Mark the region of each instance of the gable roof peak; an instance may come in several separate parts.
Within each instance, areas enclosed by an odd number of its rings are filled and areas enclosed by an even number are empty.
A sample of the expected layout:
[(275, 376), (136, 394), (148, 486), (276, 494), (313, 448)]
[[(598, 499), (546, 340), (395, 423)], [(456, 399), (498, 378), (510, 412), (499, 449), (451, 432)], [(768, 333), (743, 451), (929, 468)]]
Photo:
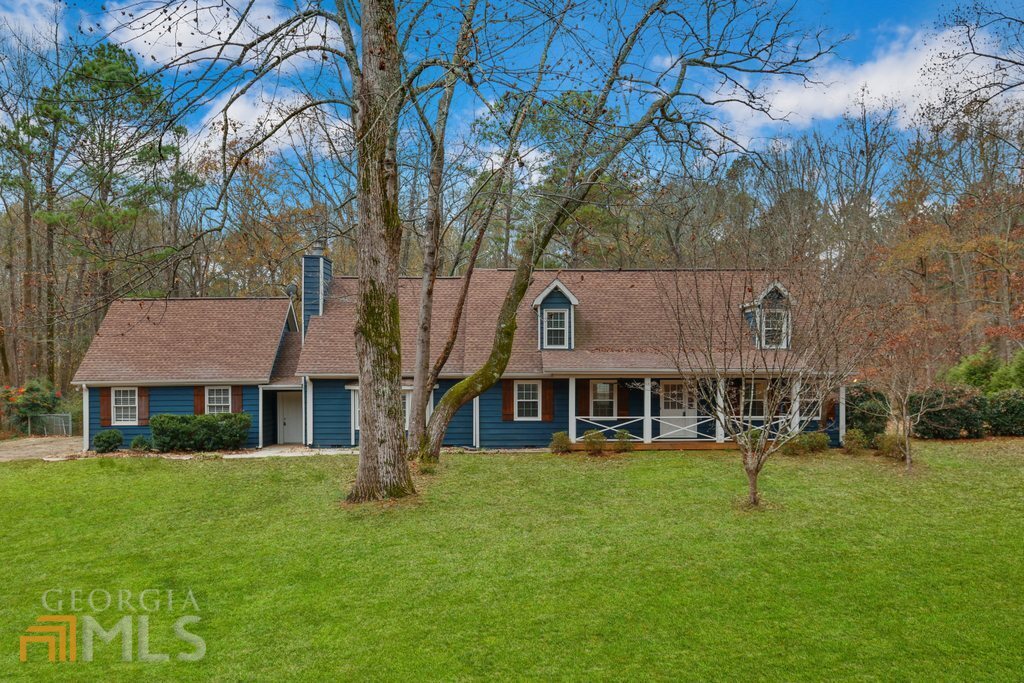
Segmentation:
[(579, 305), (579, 301), (568, 288), (557, 276), (549, 284), (534, 300), (533, 307), (537, 308), (549, 294), (557, 289), (561, 291), (569, 300), (573, 306)]

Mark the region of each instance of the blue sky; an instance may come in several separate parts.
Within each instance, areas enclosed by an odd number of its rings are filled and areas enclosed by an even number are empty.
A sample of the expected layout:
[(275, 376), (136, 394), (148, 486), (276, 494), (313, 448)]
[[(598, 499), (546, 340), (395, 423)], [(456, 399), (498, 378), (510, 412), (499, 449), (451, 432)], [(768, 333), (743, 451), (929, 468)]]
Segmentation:
[[(833, 122), (867, 89), (869, 100), (877, 106), (887, 103), (903, 107), (902, 123), (908, 126), (918, 103), (937, 94), (944, 84), (933, 82), (922, 76), (921, 69), (929, 57), (949, 42), (937, 24), (950, 4), (923, 0), (798, 0), (798, 14), (808, 26), (828, 26), (835, 36), (848, 35), (849, 39), (838, 48), (834, 56), (820, 64), (817, 75), (822, 84), (813, 88), (794, 82), (773, 87), (773, 108), (788, 118), (785, 124), (772, 123), (740, 111), (726, 114), (741, 137), (754, 138), (773, 136), (786, 131), (799, 131)], [(37, 0), (0, 0), (0, 17), (16, 25), (37, 27), (46, 20), (45, 8)], [(137, 0), (74, 0), (68, 4), (68, 18), (100, 13), (101, 4), (111, 7), (135, 4)], [(243, 121), (259, 116), (264, 107), (256, 100), (239, 104), (232, 117)]]

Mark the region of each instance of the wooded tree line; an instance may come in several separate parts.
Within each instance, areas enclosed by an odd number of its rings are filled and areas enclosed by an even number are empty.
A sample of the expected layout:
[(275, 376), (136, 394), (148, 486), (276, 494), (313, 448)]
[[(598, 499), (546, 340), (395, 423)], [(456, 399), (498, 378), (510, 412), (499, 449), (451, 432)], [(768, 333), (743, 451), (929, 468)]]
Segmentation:
[[(833, 129), (781, 132), (771, 141), (743, 144), (720, 113), (726, 105), (766, 114), (772, 105), (753, 78), (813, 78), (813, 63), (834, 48), (823, 31), (796, 24), (789, 4), (693, 2), (705, 25), (695, 26), (672, 3), (495, 5), (475, 1), (403, 5), (372, 0), (355, 7), (308, 4), (284, 16), (256, 17), (257, 2), (219, 13), (168, 1), (116, 22), (145, 36), (129, 50), (56, 13), (53, 26), (31, 36), (6, 28), (0, 40), (0, 187), (3, 264), (0, 310), (0, 373), (5, 384), (43, 375), (65, 388), (108, 303), (116, 297), (280, 294), (299, 279), (299, 254), (316, 238), (326, 238), (336, 274), (360, 274), (360, 329), (381, 331), (379, 339), (356, 337), (367, 385), (388, 388), (364, 393), (363, 417), (371, 422), (399, 409), (394, 364), (369, 361), (398, 330), (389, 312), (398, 275), (423, 277), (417, 387), (443, 363), (444, 349), (428, 349), (433, 278), (483, 267), (511, 267), (518, 273), (503, 309), (514, 311), (534, 267), (766, 267), (806, 265), (824, 256), (870, 260), (913, 314), (906, 326), (942, 327), (949, 358), (989, 344), (1007, 359), (1024, 340), (1021, 252), (1024, 120), (1012, 73), (1021, 74), (1019, 20), (969, 7), (947, 18), (966, 37), (962, 50), (933, 65), (936, 73), (980, 63), (969, 88), (914, 116), (874, 102), (869, 91)], [(491, 362), (440, 403), (428, 427), (423, 390), (414, 401), (410, 445), (439, 444), (447, 416), (501, 374), (514, 327), (498, 328)], [(267, 87), (277, 94), (260, 95), (255, 120), (233, 120), (231, 106)], [(380, 431), (383, 451), (403, 450), (397, 421)], [(969, 39), (981, 29), (989, 39), (983, 50)], [(582, 27), (612, 26), (585, 39)], [(375, 443), (376, 426), (366, 424), (365, 443)], [(936, 352), (934, 374), (947, 359)]]

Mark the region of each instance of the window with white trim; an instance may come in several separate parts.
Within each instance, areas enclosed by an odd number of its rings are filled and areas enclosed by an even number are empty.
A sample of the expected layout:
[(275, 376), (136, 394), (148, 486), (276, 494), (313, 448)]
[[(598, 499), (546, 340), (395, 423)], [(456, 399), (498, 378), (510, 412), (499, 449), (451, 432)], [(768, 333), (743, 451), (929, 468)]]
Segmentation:
[(232, 411), (231, 400), (231, 386), (208, 386), (206, 389), (206, 401), (205, 412), (208, 414), (214, 414), (229, 413)]
[(138, 389), (134, 388), (112, 388), (111, 393), (112, 403), (111, 424), (115, 426), (130, 426), (138, 424)]
[[(411, 401), (412, 395), (411, 390), (403, 390), (402, 405), (404, 429), (408, 432), (411, 412)], [(360, 391), (356, 390), (352, 392), (352, 418), (356, 431), (360, 431)]]
[(822, 405), (824, 397), (821, 392), (821, 384), (805, 381), (801, 382), (799, 394), (799, 408), (801, 419), (811, 419), (820, 420), (821, 417)]
[(568, 348), (568, 321), (569, 311), (566, 309), (546, 309), (544, 312), (544, 344), (545, 348)]
[(750, 418), (763, 418), (765, 413), (765, 397), (767, 385), (765, 380), (744, 380), (743, 387), (743, 416)]
[(617, 413), (617, 383), (614, 381), (607, 381), (593, 380), (590, 387), (591, 417), (615, 417)]
[(541, 383), (534, 381), (516, 381), (514, 385), (515, 393), (515, 419), (521, 421), (537, 421), (541, 419)]
[(661, 393), (662, 409), (667, 410), (692, 410), (696, 409), (696, 394), (695, 387), (686, 382), (672, 382), (666, 381), (661, 383)]

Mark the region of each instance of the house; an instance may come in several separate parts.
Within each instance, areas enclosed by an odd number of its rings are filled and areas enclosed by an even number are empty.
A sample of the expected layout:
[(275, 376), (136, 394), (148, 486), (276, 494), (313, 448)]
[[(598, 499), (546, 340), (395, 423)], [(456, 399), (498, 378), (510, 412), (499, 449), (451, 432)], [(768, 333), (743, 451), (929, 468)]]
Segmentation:
[[(357, 281), (351, 277), (333, 277), (331, 263), (319, 248), (303, 257), (301, 325), (289, 298), (124, 300), (112, 304), (74, 379), (86, 396), (85, 447), (99, 430), (115, 426), (129, 438), (148, 433), (148, 417), (153, 414), (246, 411), (254, 416), (248, 446), (298, 442), (313, 447), (351, 447), (359, 444), (359, 385), (354, 342)], [(574, 442), (592, 428), (610, 435), (622, 430), (647, 447), (723, 448), (727, 441), (705, 392), (697, 392), (694, 382), (707, 381), (707, 368), (681, 367), (680, 358), (664, 351), (679, 346), (681, 326), (665, 311), (663, 271), (538, 270), (520, 308), (512, 355), (502, 380), (459, 410), (450, 425), (444, 444), (476, 448), (546, 447), (555, 432), (565, 431)], [(478, 269), (474, 274), (455, 346), (432, 394), (432, 406), (449, 387), (478, 368), (490, 352), (500, 305), (513, 275), (512, 271)], [(750, 344), (785, 350), (793, 324), (784, 305), (789, 293), (781, 283), (765, 282), (762, 290), (738, 307), (722, 303), (714, 315), (738, 317), (753, 329)], [(420, 278), (402, 278), (399, 285), (404, 389), (408, 417)], [(759, 416), (765, 379), (719, 379), (718, 395), (741, 391), (749, 423), (784, 425), (797, 415)], [(435, 352), (445, 344), (462, 279), (441, 277), (436, 282), (432, 346)], [(817, 404), (805, 428), (824, 429), (837, 444), (845, 427), (843, 391), (833, 406)], [(688, 272), (699, 291), (717, 271)], [(789, 409), (800, 411), (799, 399)]]

